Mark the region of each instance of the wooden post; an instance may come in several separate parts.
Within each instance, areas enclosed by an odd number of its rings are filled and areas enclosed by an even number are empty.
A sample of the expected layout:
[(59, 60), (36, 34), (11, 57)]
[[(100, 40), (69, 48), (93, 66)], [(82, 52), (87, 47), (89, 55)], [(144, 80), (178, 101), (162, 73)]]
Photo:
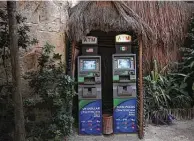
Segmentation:
[(71, 48), (72, 46), (72, 56), (71, 69), (71, 75), (73, 79), (75, 76), (76, 71), (75, 73), (76, 68), (76, 65), (75, 65), (77, 57), (79, 53), (79, 50), (77, 49), (78, 47), (77, 46), (77, 42), (75, 41), (73, 41), (72, 44)]
[(143, 92), (143, 75), (142, 60), (143, 60), (142, 57), (143, 46), (142, 43), (142, 36), (139, 36), (139, 41), (138, 39), (139, 45), (138, 60), (139, 60), (138, 63), (139, 61), (138, 68), (139, 69), (138, 72), (139, 72), (138, 77), (138, 91), (139, 89), (138, 96), (138, 114), (139, 126), (138, 135), (140, 139), (143, 139), (144, 135), (144, 103), (143, 99), (144, 101), (143, 97), (144, 99)]

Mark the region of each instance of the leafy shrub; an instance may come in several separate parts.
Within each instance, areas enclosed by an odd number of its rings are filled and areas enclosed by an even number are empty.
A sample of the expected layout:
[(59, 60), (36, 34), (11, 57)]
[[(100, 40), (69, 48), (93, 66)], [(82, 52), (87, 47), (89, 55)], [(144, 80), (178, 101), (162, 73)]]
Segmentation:
[(174, 74), (170, 73), (164, 74), (158, 71), (157, 61), (155, 59), (154, 62), (154, 68), (148, 76), (144, 77), (145, 98), (145, 110), (147, 111), (146, 116), (150, 116), (155, 120), (153, 121), (159, 123), (158, 119), (159, 121), (160, 119), (160, 123), (166, 123), (170, 122), (172, 118), (169, 118), (173, 116), (167, 113), (168, 109), (179, 108), (190, 108), (191, 106), (191, 98), (186, 90), (187, 85), (184, 81), (180, 81), (180, 80), (185, 78), (185, 74), (175, 73)]
[(167, 92), (170, 96), (170, 100), (171, 99), (169, 103), (169, 107), (172, 108), (191, 108), (192, 103), (192, 99), (189, 94), (187, 88), (187, 83), (184, 81), (183, 80), (186, 76), (184, 74), (176, 73), (174, 74), (168, 74), (167, 76), (168, 82), (166, 88), (166, 94)]
[[(74, 88), (75, 83), (73, 79), (70, 78), (70, 76), (66, 75), (63, 68), (63, 65), (60, 60), (59, 64), (54, 64), (57, 60), (53, 58), (52, 51), (54, 46), (48, 44), (47, 43), (43, 49), (43, 53), (39, 60), (40, 68), (38, 71), (31, 74), (30, 86), (34, 89), (36, 96), (33, 97), (25, 101), (25, 106), (29, 109), (36, 109), (36, 108), (41, 110), (46, 109), (49, 113), (50, 116), (46, 119), (43, 115), (43, 119), (39, 121), (35, 120), (36, 121), (28, 121), (27, 124), (28, 138), (30, 139), (41, 141), (41, 140), (46, 141), (50, 139), (57, 141), (60, 141), (64, 136), (68, 136), (72, 131), (72, 127), (73, 119), (72, 114), (69, 110), (72, 105), (72, 100), (75, 93)], [(29, 120), (30, 115), (28, 115)], [(36, 119), (36, 114), (35, 117)]]
[(158, 69), (156, 60), (154, 60), (154, 70), (150, 72), (152, 73), (144, 78), (145, 97), (146, 99), (146, 111), (151, 111), (153, 112), (158, 110), (162, 108), (169, 108), (169, 104), (170, 98), (169, 93), (166, 93), (166, 88), (168, 81), (165, 76), (164, 76), (158, 72)]
[(193, 106), (194, 104), (194, 18), (192, 18), (188, 31), (184, 46), (184, 47), (181, 48), (182, 58), (181, 62), (179, 64), (179, 72), (185, 74), (185, 75), (184, 79), (181, 80), (187, 83), (187, 89), (190, 96), (192, 97), (193, 101)]

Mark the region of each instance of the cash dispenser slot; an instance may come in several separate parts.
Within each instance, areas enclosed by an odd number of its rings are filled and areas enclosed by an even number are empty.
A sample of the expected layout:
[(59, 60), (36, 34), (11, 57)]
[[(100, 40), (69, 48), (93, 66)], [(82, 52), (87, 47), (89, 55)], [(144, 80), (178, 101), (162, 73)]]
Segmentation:
[(133, 88), (129, 85), (121, 85), (123, 86), (118, 86), (118, 96), (132, 96), (133, 92)]
[(83, 89), (83, 98), (96, 98), (97, 96), (97, 88), (95, 87), (86, 87), (84, 88)]
[(130, 76), (128, 75), (120, 75), (119, 77), (119, 81), (122, 82), (129, 82), (130, 80)]
[(85, 77), (84, 80), (84, 84), (95, 84), (95, 77)]

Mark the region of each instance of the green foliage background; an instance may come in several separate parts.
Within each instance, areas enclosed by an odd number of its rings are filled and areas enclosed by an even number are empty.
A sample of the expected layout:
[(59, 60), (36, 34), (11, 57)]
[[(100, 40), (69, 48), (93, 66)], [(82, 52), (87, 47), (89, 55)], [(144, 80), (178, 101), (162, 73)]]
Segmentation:
[[(72, 105), (73, 96), (75, 95), (74, 87), (75, 83), (73, 79), (70, 78), (70, 76), (66, 75), (64, 71), (64, 66), (61, 62), (61, 56), (59, 55), (53, 55), (54, 46), (47, 44), (43, 47), (43, 53), (39, 60), (39, 70), (29, 75), (31, 79), (29, 85), (34, 89), (35, 95), (31, 98), (25, 101), (25, 105), (28, 111), (35, 109), (44, 110), (46, 109), (49, 114), (49, 118), (38, 121), (36, 119), (36, 113), (34, 113), (35, 120), (30, 120), (31, 114), (27, 115), (28, 122), (26, 122), (28, 134), (28, 139), (30, 140), (45, 141), (50, 140), (57, 141), (61, 141), (65, 137), (69, 135), (72, 131), (72, 125), (74, 120), (72, 114), (69, 110)], [(55, 63), (58, 61), (58, 64)], [(55, 57), (57, 56), (60, 58)]]

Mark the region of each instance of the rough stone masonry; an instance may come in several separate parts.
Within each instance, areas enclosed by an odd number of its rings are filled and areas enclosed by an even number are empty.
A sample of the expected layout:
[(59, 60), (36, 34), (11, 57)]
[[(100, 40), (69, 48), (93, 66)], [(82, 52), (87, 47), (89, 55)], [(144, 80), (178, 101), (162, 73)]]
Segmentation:
[[(25, 23), (25, 24), (29, 26), (30, 30), (29, 36), (30, 34), (31, 39), (36, 38), (38, 41), (38, 43), (34, 45), (28, 47), (27, 50), (20, 49), (20, 58), (22, 74), (23, 75), (27, 72), (32, 71), (37, 69), (38, 62), (38, 58), (41, 53), (42, 48), (46, 43), (47, 42), (50, 44), (55, 46), (55, 53), (58, 53), (62, 55), (62, 61), (66, 62), (65, 61), (65, 35), (66, 25), (68, 18), (68, 9), (76, 4), (77, 1), (73, 0), (65, 1), (56, 1), (53, 0), (49, 1), (18, 1), (17, 4), (17, 9), (21, 16), (26, 17), (27, 19)], [(28, 82), (22, 78), (22, 94), (25, 96), (29, 94), (30, 92), (29, 85), (28, 87)], [(1, 1), (0, 4), (0, 8), (6, 10), (6, 1)], [(1, 79), (5, 76), (5, 72), (1, 69), (2, 70), (0, 76)]]

